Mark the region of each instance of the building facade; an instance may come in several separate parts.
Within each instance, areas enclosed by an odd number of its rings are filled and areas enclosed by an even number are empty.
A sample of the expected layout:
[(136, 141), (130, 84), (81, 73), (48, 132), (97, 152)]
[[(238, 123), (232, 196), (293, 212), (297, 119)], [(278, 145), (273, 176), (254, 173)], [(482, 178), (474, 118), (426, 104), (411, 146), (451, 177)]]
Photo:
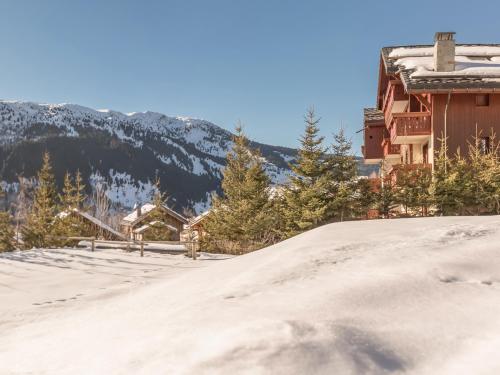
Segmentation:
[(462, 154), (466, 154), (469, 142), (473, 142), (476, 135), (479, 139), (481, 146), (486, 152), (492, 144), (492, 134), (500, 134), (500, 45), (494, 44), (461, 45), (455, 43), (454, 32), (436, 33), (434, 45), (387, 47), (382, 48), (380, 62), (376, 107), (364, 109), (364, 143), (362, 150), (366, 164), (382, 164), (382, 173), (386, 175), (394, 174), (401, 168), (427, 167), (433, 168), (436, 151), (445, 143), (450, 155), (460, 150)]

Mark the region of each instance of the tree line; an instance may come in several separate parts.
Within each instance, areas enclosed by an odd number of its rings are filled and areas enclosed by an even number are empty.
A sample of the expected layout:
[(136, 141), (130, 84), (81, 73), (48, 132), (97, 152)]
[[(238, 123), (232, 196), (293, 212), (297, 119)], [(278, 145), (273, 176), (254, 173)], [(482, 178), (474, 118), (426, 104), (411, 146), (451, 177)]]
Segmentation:
[[(251, 149), (240, 125), (233, 139), (234, 145), (227, 157), (227, 165), (223, 173), (222, 196), (213, 196), (213, 207), (205, 221), (202, 248), (212, 251), (219, 251), (239, 254), (259, 249), (311, 229), (331, 222), (376, 217), (380, 218), (437, 215), (472, 215), (500, 213), (500, 165), (498, 157), (498, 144), (492, 135), (488, 151), (477, 136), (469, 145), (467, 158), (461, 155), (460, 149), (450, 158), (444, 141), (436, 156), (434, 172), (427, 166), (401, 165), (394, 174), (382, 175), (380, 179), (369, 179), (358, 176), (357, 162), (352, 149), (352, 143), (346, 136), (342, 128), (334, 135), (331, 146), (325, 146), (325, 138), (319, 135), (319, 120), (312, 109), (305, 115), (305, 130), (301, 138), (297, 158), (290, 165), (293, 173), (285, 186), (277, 188), (272, 186), (264, 171), (263, 162), (258, 150)], [(381, 164), (381, 172), (385, 169)]]
[[(237, 127), (223, 174), (221, 195), (212, 195), (212, 207), (203, 224), (205, 233), (201, 238), (201, 246), (206, 250), (239, 254), (262, 248), (327, 223), (373, 217), (387, 218), (397, 216), (460, 215), (500, 214), (500, 178), (499, 147), (493, 135), (487, 147), (477, 135), (471, 142), (465, 156), (458, 150), (450, 157), (444, 140), (435, 156), (434, 169), (412, 165), (402, 165), (391, 175), (382, 175), (380, 179), (369, 179), (358, 175), (357, 161), (352, 148), (352, 143), (342, 128), (334, 134), (330, 145), (325, 145), (325, 138), (320, 135), (319, 120), (312, 109), (305, 115), (305, 126), (296, 160), (290, 163), (292, 173), (284, 186), (273, 186), (264, 169), (264, 161), (258, 150), (252, 149), (241, 127)], [(71, 236), (89, 236), (94, 234), (83, 223), (67, 213), (73, 209), (90, 210), (86, 203), (92, 201), (94, 216), (104, 222), (109, 215), (110, 204), (105, 188), (97, 184), (90, 200), (85, 193), (85, 186), (78, 170), (74, 175), (66, 173), (61, 193), (57, 192), (49, 154), (45, 152), (41, 168), (38, 172), (31, 205), (25, 201), (26, 190), (21, 183), (17, 201), (16, 231), (12, 225), (12, 216), (7, 212), (0, 212), (0, 251), (11, 250), (16, 247), (29, 248), (36, 247), (63, 246), (66, 242), (60, 238)], [(159, 211), (157, 224), (152, 227), (151, 235), (153, 239), (163, 238), (164, 232)], [(153, 203), (159, 206), (165, 202), (166, 196), (160, 192), (158, 180)], [(16, 243), (16, 237), (22, 235), (22, 244)]]

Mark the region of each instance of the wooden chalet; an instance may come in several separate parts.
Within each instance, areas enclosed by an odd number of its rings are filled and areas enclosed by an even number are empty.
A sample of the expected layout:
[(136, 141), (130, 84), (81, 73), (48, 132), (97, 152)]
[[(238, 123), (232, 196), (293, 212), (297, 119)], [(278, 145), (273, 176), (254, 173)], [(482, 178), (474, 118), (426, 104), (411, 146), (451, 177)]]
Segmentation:
[(206, 232), (204, 228), (204, 222), (211, 210), (208, 210), (195, 217), (190, 219), (182, 236), (187, 240), (192, 241), (201, 241)]
[(500, 44), (456, 44), (453, 32), (440, 32), (435, 34), (435, 45), (383, 47), (381, 53), (376, 107), (364, 109), (364, 143), (362, 151), (366, 163), (377, 164), (382, 162), (384, 175), (397, 175), (398, 170), (418, 167), (433, 168), (435, 151), (440, 147), (442, 139), (446, 139), (448, 152), (453, 155), (459, 147), (462, 153), (466, 153), (469, 142), (473, 141), (473, 136), (479, 135), (481, 147), (488, 153), (491, 143), (491, 133), (500, 133)]
[(157, 208), (154, 204), (148, 203), (138, 207), (121, 221), (121, 231), (127, 238), (137, 240), (142, 240), (145, 232), (150, 229), (152, 225), (158, 225), (158, 218), (152, 219), (151, 215), (155, 209), (159, 209), (161, 212), (161, 223), (169, 234), (172, 241), (179, 241), (184, 225), (188, 223), (188, 221), (185, 217), (164, 205)]
[(100, 220), (85, 212), (79, 210), (75, 208), (70, 210), (64, 211), (59, 214), (58, 217), (61, 218), (72, 216), (86, 227), (88, 233), (90, 233), (98, 239), (113, 241), (122, 241), (127, 240), (127, 237), (118, 231), (114, 229)]

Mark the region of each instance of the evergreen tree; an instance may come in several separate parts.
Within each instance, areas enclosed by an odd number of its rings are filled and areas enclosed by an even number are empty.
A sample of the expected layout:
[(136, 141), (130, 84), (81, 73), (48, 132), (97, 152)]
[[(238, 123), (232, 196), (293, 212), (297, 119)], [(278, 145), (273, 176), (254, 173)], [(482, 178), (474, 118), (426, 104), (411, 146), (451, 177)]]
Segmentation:
[(457, 178), (458, 176), (454, 167), (455, 160), (448, 157), (448, 151), (445, 140), (440, 139), (440, 147), (436, 154), (433, 176), (431, 186), (432, 201), (436, 208), (438, 213), (442, 215), (452, 215), (457, 213), (459, 209), (460, 203), (458, 192)]
[(80, 209), (84, 209), (83, 205), (87, 199), (87, 194), (86, 196), (85, 190), (86, 186), (83, 182), (82, 176), (80, 170), (78, 169), (75, 176), (75, 183), (74, 200), (74, 204), (75, 208)]
[(54, 218), (56, 211), (56, 200), (57, 196), (55, 184), (55, 180), (50, 162), (50, 157), (47, 151), (43, 157), (43, 162), (42, 167), (38, 173), (38, 184), (35, 190), (33, 205), (27, 219), (26, 225), (23, 229), (23, 239), (27, 247), (45, 247), (51, 245), (51, 234)]
[(205, 229), (208, 235), (204, 237), (204, 245), (206, 249), (237, 253), (248, 252), (268, 245), (272, 237), (270, 225), (273, 219), (272, 205), (269, 199), (269, 177), (265, 174), (259, 153), (249, 148), (247, 139), (242, 131), (241, 126), (237, 126), (233, 140), (234, 144), (227, 156), (227, 164), (223, 172), (222, 188), (223, 192), (223, 197), (213, 196), (213, 208), (206, 220)]
[[(11, 215), (7, 212), (0, 212), (0, 252), (11, 251), (15, 249), (14, 232), (13, 228), (11, 224)], [(2, 197), (4, 193), (0, 185), (0, 197)]]
[(373, 186), (368, 178), (360, 178), (356, 184), (356, 190), (354, 196), (354, 214), (358, 217), (362, 217), (368, 219), (368, 213), (370, 210), (375, 208), (377, 200), (377, 194), (375, 191)]
[(155, 241), (168, 241), (173, 240), (174, 234), (165, 221), (165, 215), (163, 207), (166, 203), (168, 198), (166, 193), (162, 192), (161, 189), (160, 179), (158, 177), (155, 182), (155, 186), (154, 193), (152, 198), (152, 202), (155, 207), (149, 215), (148, 219), (150, 227), (144, 234), (144, 240)]
[(319, 121), (316, 117), (313, 109), (310, 109), (305, 117), (305, 132), (300, 141), (301, 145), (296, 162), (290, 165), (294, 174), (290, 178), (290, 185), (285, 195), (286, 208), (284, 214), (287, 229), (286, 233), (288, 236), (296, 234), (302, 231), (310, 229), (324, 222), (327, 218), (329, 203), (329, 190), (331, 179), (328, 169), (328, 164), (325, 158), (325, 149), (323, 145), (324, 137), (319, 136)]
[(405, 166), (397, 171), (396, 186), (396, 201), (403, 207), (405, 216), (414, 213), (418, 213), (421, 215), (426, 215), (428, 207), (431, 202), (431, 195), (430, 191), (431, 179), (431, 174), (429, 168), (421, 167), (412, 168)]
[(382, 178), (381, 185), (379, 189), (375, 194), (375, 207), (383, 218), (389, 218), (390, 212), (397, 207), (397, 201), (395, 189), (391, 179), (389, 178)]
[(490, 149), (485, 149), (480, 143), (479, 133), (469, 145), (468, 151), (470, 164), (468, 170), (466, 184), (467, 182), (467, 196), (465, 204), (469, 213), (476, 215), (483, 213), (493, 213), (497, 212), (498, 200), (498, 146), (496, 145), (494, 134), (490, 139)]
[(356, 202), (357, 195), (356, 191), (359, 187), (364, 188), (365, 186), (358, 186), (357, 175), (357, 163), (352, 151), (352, 141), (348, 140), (342, 127), (334, 136), (334, 141), (331, 148), (332, 152), (328, 160), (328, 167), (331, 179), (330, 188), (330, 194), (331, 198), (330, 205), (330, 212), (329, 216), (342, 221), (346, 218), (354, 216), (356, 212), (356, 207), (362, 202)]
[(73, 181), (71, 176), (69, 172), (66, 172), (63, 183), (62, 194), (59, 195), (59, 198), (61, 205), (62, 210), (64, 211), (76, 208), (75, 203), (75, 195), (76, 189), (74, 185), (73, 186)]

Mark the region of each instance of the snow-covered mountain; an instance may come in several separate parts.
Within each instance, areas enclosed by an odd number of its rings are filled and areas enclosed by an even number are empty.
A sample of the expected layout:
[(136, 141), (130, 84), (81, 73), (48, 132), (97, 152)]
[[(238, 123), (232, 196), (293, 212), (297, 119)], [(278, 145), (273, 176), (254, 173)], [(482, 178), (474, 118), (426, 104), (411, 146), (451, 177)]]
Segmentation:
[[(173, 203), (177, 208), (190, 207), (200, 212), (208, 205), (211, 192), (220, 190), (221, 172), (225, 164), (225, 156), (232, 145), (231, 133), (208, 121), (183, 117), (171, 117), (155, 112), (132, 113), (126, 114), (109, 110), (96, 110), (72, 104), (40, 104), (16, 101), (0, 101), (0, 179), (14, 187), (18, 175), (33, 177), (40, 166), (42, 153), (47, 150), (51, 153), (57, 180), (60, 185), (65, 171), (81, 171), (88, 185), (93, 185), (98, 178), (108, 181), (110, 198), (125, 207), (131, 207), (137, 202), (148, 200), (153, 190), (153, 183), (157, 174), (160, 178), (163, 187), (170, 195)], [(285, 182), (289, 173), (288, 162), (296, 157), (296, 150), (284, 147), (271, 146), (252, 142), (253, 147), (259, 148), (265, 161), (265, 168), (275, 185)]]
[[(0, 155), (2, 179), (9, 183), (15, 182), (17, 173), (32, 177), (39, 166), (41, 153), (46, 149), (52, 154), (58, 182), (66, 170), (73, 171), (80, 169), (88, 183), (104, 177), (110, 183), (110, 198), (126, 207), (132, 206), (135, 202), (147, 200), (152, 191), (155, 175), (159, 176), (163, 186), (169, 193), (179, 208), (188, 206), (200, 209), (207, 203), (211, 191), (219, 189), (222, 169), (225, 163), (225, 156), (232, 144), (230, 132), (204, 120), (180, 117), (171, 117), (158, 113), (150, 112), (126, 114), (108, 110), (96, 110), (72, 104), (41, 104), (13, 101), (0, 101)], [(253, 142), (252, 146), (260, 148), (265, 160), (265, 168), (274, 183), (279, 184), (285, 181), (289, 172), (287, 163), (295, 157), (295, 150), (287, 148), (270, 146)]]

